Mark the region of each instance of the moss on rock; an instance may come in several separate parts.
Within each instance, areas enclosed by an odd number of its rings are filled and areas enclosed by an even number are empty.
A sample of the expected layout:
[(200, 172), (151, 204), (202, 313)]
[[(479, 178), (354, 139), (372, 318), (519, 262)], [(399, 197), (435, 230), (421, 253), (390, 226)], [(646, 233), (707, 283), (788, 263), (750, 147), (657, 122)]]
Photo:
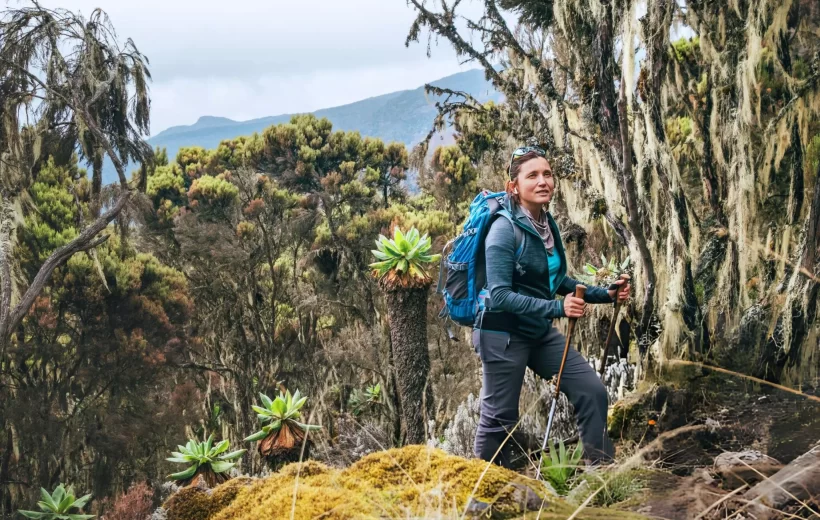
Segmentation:
[[(460, 515), (464, 511), (481, 511), (494, 518), (521, 518), (542, 507), (541, 518), (566, 518), (575, 509), (554, 496), (544, 484), (480, 460), (470, 460), (446, 454), (441, 450), (418, 445), (370, 454), (344, 470), (333, 469), (314, 461), (290, 464), (277, 473), (263, 479), (236, 479), (216, 488), (211, 493), (198, 489), (181, 491), (167, 502), (170, 520), (245, 520), (291, 518), (306, 519), (321, 517), (330, 519), (404, 517), (445, 517)], [(626, 516), (610, 511), (585, 510), (578, 518), (644, 518), (630, 513)]]
[(163, 507), (168, 511), (167, 520), (199, 520), (208, 519), (212, 513), (212, 499), (211, 494), (208, 490), (197, 487), (184, 487), (168, 499)]

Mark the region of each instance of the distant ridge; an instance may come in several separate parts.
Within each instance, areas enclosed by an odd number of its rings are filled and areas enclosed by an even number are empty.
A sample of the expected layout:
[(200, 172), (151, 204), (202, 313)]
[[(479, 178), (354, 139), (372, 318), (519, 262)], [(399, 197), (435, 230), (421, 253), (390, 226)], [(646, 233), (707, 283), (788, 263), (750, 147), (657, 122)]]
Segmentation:
[[(410, 147), (422, 140), (429, 131), (436, 114), (435, 103), (438, 98), (426, 94), (422, 85), (411, 90), (405, 90), (373, 97), (345, 105), (313, 111), (317, 117), (325, 117), (333, 123), (334, 130), (358, 131), (364, 136), (377, 137), (387, 142), (398, 141)], [(289, 121), (293, 114), (284, 114), (245, 121), (236, 121), (223, 117), (204, 115), (192, 125), (181, 125), (168, 128), (148, 140), (152, 147), (158, 146), (167, 148), (169, 159), (173, 159), (182, 146), (199, 146), (209, 149), (216, 148), (222, 140), (260, 132), (269, 126)], [(490, 100), (500, 101), (501, 96), (485, 78), (482, 70), (474, 69), (443, 78), (431, 83), (436, 86), (466, 92), (482, 102)], [(116, 182), (116, 173), (110, 162), (104, 168), (104, 183)]]

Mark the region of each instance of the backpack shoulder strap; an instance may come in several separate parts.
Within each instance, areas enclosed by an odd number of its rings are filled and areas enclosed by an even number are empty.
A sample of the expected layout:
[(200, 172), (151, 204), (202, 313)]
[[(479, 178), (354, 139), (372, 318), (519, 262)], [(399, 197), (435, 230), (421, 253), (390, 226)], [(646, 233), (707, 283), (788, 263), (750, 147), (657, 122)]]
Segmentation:
[(515, 259), (517, 263), (523, 254), (524, 238), (523, 231), (520, 226), (515, 223), (513, 219), (511, 214), (505, 209), (501, 209), (496, 213), (502, 215), (509, 220), (512, 225), (513, 230), (515, 239), (516, 248), (515, 255)]

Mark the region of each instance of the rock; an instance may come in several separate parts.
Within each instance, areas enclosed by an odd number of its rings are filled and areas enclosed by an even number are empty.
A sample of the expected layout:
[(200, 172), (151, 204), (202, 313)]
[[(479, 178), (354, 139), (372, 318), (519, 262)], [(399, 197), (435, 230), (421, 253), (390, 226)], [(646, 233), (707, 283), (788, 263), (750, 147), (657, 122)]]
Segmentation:
[[(530, 487), (516, 483), (510, 484), (512, 491), (508, 498), (508, 502), (518, 509), (517, 513), (522, 514), (529, 512), (538, 511), (547, 506), (547, 502), (546, 498), (542, 497)], [(508, 516), (511, 511), (494, 511), (491, 503), (473, 498), (469, 500), (464, 512), (468, 516), (488, 516), (491, 518), (504, 518)]]
[(468, 503), (465, 509), (465, 515), (471, 517), (484, 516), (491, 512), (489, 510), (491, 506), (489, 503), (478, 500), (472, 497), (468, 502)]
[(714, 465), (718, 470), (722, 470), (733, 467), (740, 466), (745, 468), (747, 464), (751, 466), (766, 464), (767, 465), (780, 465), (779, 461), (756, 450), (746, 450), (739, 452), (726, 452), (719, 455), (715, 458)]
[(516, 489), (513, 496), (513, 500), (520, 505), (522, 511), (537, 511), (546, 505), (546, 499), (537, 493), (530, 487), (515, 483), (511, 486)]
[(733, 489), (744, 484), (753, 484), (777, 472), (782, 466), (777, 460), (756, 450), (747, 450), (740, 452), (728, 452), (720, 454), (715, 458), (714, 467), (722, 480), (724, 488)]

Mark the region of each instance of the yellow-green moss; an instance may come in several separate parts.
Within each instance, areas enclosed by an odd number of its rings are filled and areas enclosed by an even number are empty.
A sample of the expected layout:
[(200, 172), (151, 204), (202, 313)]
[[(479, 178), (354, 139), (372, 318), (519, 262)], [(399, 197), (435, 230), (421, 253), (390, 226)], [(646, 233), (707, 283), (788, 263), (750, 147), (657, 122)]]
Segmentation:
[(211, 495), (211, 505), (210, 514), (212, 515), (222, 510), (233, 502), (238, 494), (245, 488), (254, 483), (254, 479), (246, 477), (238, 477), (230, 480), (214, 489)]
[(302, 478), (329, 473), (332, 470), (328, 466), (320, 462), (312, 460), (308, 460), (303, 462), (296, 462), (285, 465), (279, 470), (279, 474), (294, 477), (298, 474)]
[(167, 520), (205, 520), (209, 518), (212, 512), (212, 500), (211, 493), (207, 490), (196, 487), (185, 487), (168, 499), (164, 505), (164, 509), (168, 510)]
[[(493, 517), (521, 518), (524, 513), (522, 504), (527, 496), (544, 499), (541, 519), (566, 518), (575, 509), (551, 495), (543, 484), (494, 465), (488, 467), (485, 461), (462, 459), (425, 446), (409, 446), (372, 454), (343, 470), (334, 469), (313, 461), (290, 464), (277, 473), (264, 479), (232, 481), (218, 487), (210, 494), (203, 491), (181, 491), (168, 504), (173, 510), (169, 516), (170, 520), (223, 520), (290, 519), (292, 509), (294, 519), (350, 519), (460, 516), (470, 498), (491, 504)], [(580, 514), (579, 519), (608, 518), (643, 518), (635, 515), (627, 516), (592, 510)], [(194, 509), (205, 516), (191, 516)], [(191, 499), (196, 505), (184, 503)]]

